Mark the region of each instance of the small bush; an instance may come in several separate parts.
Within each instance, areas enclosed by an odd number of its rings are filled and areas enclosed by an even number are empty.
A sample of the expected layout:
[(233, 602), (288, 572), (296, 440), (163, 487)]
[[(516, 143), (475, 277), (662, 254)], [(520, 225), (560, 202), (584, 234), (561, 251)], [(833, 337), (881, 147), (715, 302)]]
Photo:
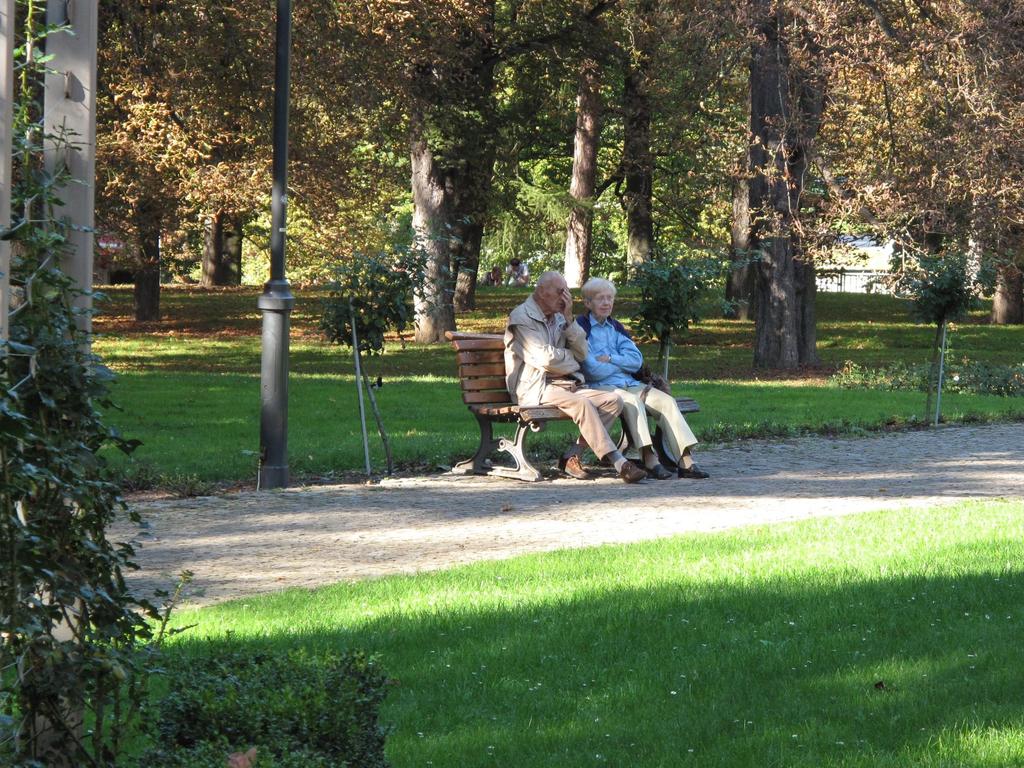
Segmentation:
[[(192, 749), (184, 750), (175, 749), (155, 750), (147, 754), (145, 763), (139, 765), (158, 766), (162, 768), (225, 768), (226, 756), (237, 750), (228, 745), (226, 741), (222, 740), (218, 742), (207, 742)], [(257, 768), (335, 768), (346, 764), (337, 762), (320, 754), (308, 750), (282, 755), (276, 755), (258, 749), (253, 765)]]
[(867, 389), (885, 391), (901, 390), (910, 391), (927, 391), (929, 365), (898, 363), (880, 368), (863, 367), (848, 360), (842, 368), (830, 377), (829, 384), (844, 389)]
[[(1024, 365), (1004, 365), (963, 359), (948, 364), (943, 387), (944, 391), (957, 393), (1008, 396), (1024, 396)], [(930, 365), (926, 364), (912, 364), (898, 363), (880, 368), (867, 368), (848, 361), (840, 370), (829, 379), (829, 383), (840, 388), (855, 389), (926, 391), (928, 385)]]
[(161, 477), (160, 486), (165, 488), (178, 498), (188, 498), (212, 495), (218, 490), (215, 483), (204, 481), (194, 474), (176, 474)]
[(126, 466), (124, 473), (119, 483), (123, 492), (133, 492), (148, 491), (160, 486), (162, 479), (162, 475), (158, 468), (149, 462), (132, 462)]
[(239, 649), (191, 660), (170, 672), (171, 690), (158, 704), (149, 726), (157, 745), (144, 754), (137, 765), (157, 765), (179, 768), (223, 767), (227, 753), (257, 747), (259, 768), (297, 768), (301, 766), (359, 766), (363, 768), (387, 768), (384, 752), (385, 730), (377, 720), (389, 681), (373, 659), (360, 652), (316, 654), (301, 651), (279, 654)]

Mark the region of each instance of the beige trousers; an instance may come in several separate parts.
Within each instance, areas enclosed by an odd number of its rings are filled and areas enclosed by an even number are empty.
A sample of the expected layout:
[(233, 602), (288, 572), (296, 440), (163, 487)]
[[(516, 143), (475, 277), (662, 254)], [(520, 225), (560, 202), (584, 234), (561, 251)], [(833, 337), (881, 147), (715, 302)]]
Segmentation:
[(572, 419), (597, 457), (601, 458), (618, 449), (607, 430), (615, 421), (623, 409), (623, 402), (616, 391), (599, 391), (591, 388), (573, 389), (548, 383), (543, 391), (540, 405), (557, 407)]
[(594, 387), (599, 390), (614, 392), (622, 398), (624, 422), (634, 444), (639, 447), (651, 446), (653, 441), (647, 417), (653, 417), (666, 435), (665, 447), (673, 459), (678, 463), (684, 450), (688, 447), (695, 445), (698, 441), (679, 410), (675, 398), (653, 387), (649, 390), (645, 403), (639, 398), (646, 385), (641, 383), (634, 387), (624, 388)]

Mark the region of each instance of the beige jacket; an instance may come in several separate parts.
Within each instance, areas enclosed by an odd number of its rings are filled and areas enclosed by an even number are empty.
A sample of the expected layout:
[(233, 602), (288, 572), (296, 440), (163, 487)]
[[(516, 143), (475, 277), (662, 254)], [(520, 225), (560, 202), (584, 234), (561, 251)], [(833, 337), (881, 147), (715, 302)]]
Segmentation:
[(574, 320), (570, 325), (559, 312), (555, 316), (559, 329), (556, 345), (551, 345), (544, 314), (532, 296), (512, 311), (504, 334), (506, 383), (513, 400), (520, 405), (539, 405), (548, 380), (554, 378), (572, 378), (583, 384), (584, 378), (580, 370), (580, 362), (589, 353), (585, 332)]

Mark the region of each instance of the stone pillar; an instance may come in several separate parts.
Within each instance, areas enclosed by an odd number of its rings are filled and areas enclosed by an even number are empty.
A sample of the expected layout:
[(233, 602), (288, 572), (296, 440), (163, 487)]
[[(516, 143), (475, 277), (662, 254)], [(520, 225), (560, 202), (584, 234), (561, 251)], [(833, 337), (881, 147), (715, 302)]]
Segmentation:
[[(66, 143), (48, 144), (46, 167), (52, 174), (66, 167), (74, 181), (61, 190), (62, 205), (56, 211), (57, 219), (65, 219), (68, 248), (61, 267), (81, 289), (88, 291), (92, 287), (95, 177), (95, 101), (98, 0), (78, 0), (70, 3), (63, 0), (47, 0), (47, 23), (51, 25), (68, 25), (74, 34), (54, 33), (46, 39), (46, 53), (53, 56), (45, 79), (44, 124), (46, 134), (66, 136)], [(77, 307), (91, 307), (91, 297), (83, 296), (76, 300)], [(88, 318), (83, 318), (79, 325), (88, 329)]]
[[(13, 60), (15, 12), (15, 0), (0, 0), (0, 231), (10, 225), (12, 166), (12, 146)], [(0, 339), (8, 338), (8, 317), (10, 305), (10, 289), (9, 274), (11, 249), (9, 241), (0, 241)]]

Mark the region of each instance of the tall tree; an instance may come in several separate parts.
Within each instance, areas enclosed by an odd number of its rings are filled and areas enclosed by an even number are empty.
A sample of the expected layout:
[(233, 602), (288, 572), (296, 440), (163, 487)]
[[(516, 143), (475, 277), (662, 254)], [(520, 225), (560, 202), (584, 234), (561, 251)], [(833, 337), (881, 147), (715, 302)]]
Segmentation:
[(729, 303), (728, 316), (734, 319), (748, 320), (752, 318), (754, 297), (754, 269), (750, 262), (750, 197), (749, 158), (745, 152), (742, 165), (736, 169), (733, 179), (732, 214), (730, 233), (730, 255), (733, 266), (726, 283), (726, 298)]
[(1011, 262), (998, 265), (996, 282), (990, 319), (993, 324), (1024, 324), (1024, 297), (1022, 293), (1024, 289), (1024, 274), (1020, 268)]
[(383, 2), (374, 10), (379, 19), (389, 18), (391, 23), (374, 25), (391, 40), (402, 40), (402, 71), (409, 112), (409, 146), (414, 208), (413, 224), (416, 242), (429, 254), (428, 281), (417, 297), (417, 342), (439, 341), (454, 325), (454, 310), (473, 307), (482, 233), (493, 179), (497, 137), (495, 90), (497, 70), (521, 56), (567, 44), (616, 1), (599, 0), (589, 7), (576, 0), (565, 0), (554, 7), (540, 2), (519, 3), (499, 8), (495, 0), (461, 0), (457, 2), (422, 0), (413, 7), (398, 9)]
[[(758, 367), (787, 368), (818, 364), (814, 303), (816, 287), (814, 266), (801, 249), (800, 209), (810, 147), (818, 131), (825, 106), (824, 89), (812, 58), (821, 55), (812, 39), (792, 41), (792, 18), (783, 2), (752, 0), (754, 35), (750, 67), (750, 126), (753, 142), (750, 152), (750, 249), (757, 254), (754, 364)], [(810, 62), (794, 62), (794, 50), (811, 54)]]
[(623, 94), (624, 128), (623, 170), (625, 181), (625, 193), (623, 199), (627, 220), (627, 263), (634, 266), (650, 259), (654, 245), (653, 190), (654, 160), (651, 147), (652, 104), (650, 95), (652, 62), (655, 42), (654, 16), (656, 5), (655, 0), (637, 0), (627, 13), (629, 34), (632, 44), (628, 49)]
[(588, 57), (581, 63), (578, 87), (573, 159), (569, 193), (574, 203), (569, 215), (565, 251), (564, 274), (569, 287), (579, 287), (589, 278), (592, 245), (593, 199), (596, 187), (601, 102), (600, 87), (600, 65), (597, 60)]
[(901, 5), (852, 0), (835, 4), (830, 50), (836, 72), (831, 115), (821, 140), (822, 157), (816, 159), (830, 188), (844, 187), (834, 198), (845, 197), (848, 213), (868, 210), (871, 230), (897, 240), (903, 252), (960, 257), (966, 253), (979, 254), (999, 269), (1010, 268), (995, 303), (1014, 297), (1012, 267), (1019, 264), (1019, 233), (1024, 220), (1024, 15), (1019, 4), (998, 0), (939, 0)]
[(99, 6), (100, 34), (97, 59), (99, 90), (97, 101), (97, 226), (119, 233), (128, 244), (126, 259), (134, 270), (134, 305), (136, 321), (152, 321), (160, 318), (160, 230), (175, 219), (179, 199), (174, 170), (175, 162), (191, 162), (195, 152), (174, 120), (168, 94), (167, 63), (176, 60), (172, 41), (175, 24), (165, 4), (102, 1)]

